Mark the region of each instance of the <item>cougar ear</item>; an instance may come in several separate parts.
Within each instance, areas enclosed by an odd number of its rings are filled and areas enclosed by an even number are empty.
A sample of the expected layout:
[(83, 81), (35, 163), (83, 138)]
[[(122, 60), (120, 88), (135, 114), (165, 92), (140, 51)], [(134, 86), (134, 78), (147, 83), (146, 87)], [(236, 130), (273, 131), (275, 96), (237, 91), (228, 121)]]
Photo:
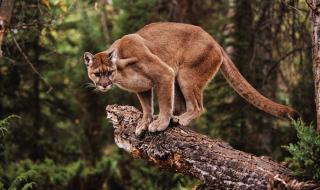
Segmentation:
[(109, 62), (110, 60), (112, 64), (111, 67), (115, 69), (117, 68), (116, 63), (118, 59), (118, 57), (117, 50), (115, 49), (110, 50), (112, 51), (107, 52), (107, 58)]
[(115, 64), (117, 59), (118, 59), (118, 54), (116, 50), (117, 49), (114, 49), (108, 53), (108, 59), (114, 64)]
[(85, 52), (84, 54), (84, 58), (86, 66), (88, 66), (93, 63), (93, 59), (94, 55), (89, 52)]

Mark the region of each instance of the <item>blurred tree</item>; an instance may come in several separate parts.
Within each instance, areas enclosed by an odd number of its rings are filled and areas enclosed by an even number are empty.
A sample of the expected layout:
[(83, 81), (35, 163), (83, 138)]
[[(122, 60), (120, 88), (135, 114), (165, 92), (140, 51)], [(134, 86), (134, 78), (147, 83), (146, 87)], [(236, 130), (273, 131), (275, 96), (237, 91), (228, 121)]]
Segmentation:
[(309, 6), (311, 10), (312, 16), (312, 35), (313, 63), (313, 69), (315, 84), (315, 102), (316, 106), (317, 130), (320, 135), (320, 88), (319, 84), (320, 78), (320, 51), (319, 28), (320, 18), (318, 8), (320, 4), (320, 0), (313, 0), (311, 1), (306, 1), (306, 2)]

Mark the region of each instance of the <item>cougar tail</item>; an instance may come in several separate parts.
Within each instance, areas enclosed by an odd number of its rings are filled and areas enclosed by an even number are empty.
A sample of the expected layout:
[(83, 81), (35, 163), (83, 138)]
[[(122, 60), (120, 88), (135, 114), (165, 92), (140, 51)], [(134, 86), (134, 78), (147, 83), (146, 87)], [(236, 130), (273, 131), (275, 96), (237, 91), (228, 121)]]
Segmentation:
[(236, 92), (247, 101), (259, 109), (277, 117), (282, 117), (297, 120), (300, 116), (295, 110), (290, 107), (276, 103), (260, 94), (255, 88), (251, 86), (248, 82), (241, 74), (232, 61), (222, 48), (223, 62), (220, 69), (223, 75), (227, 81)]

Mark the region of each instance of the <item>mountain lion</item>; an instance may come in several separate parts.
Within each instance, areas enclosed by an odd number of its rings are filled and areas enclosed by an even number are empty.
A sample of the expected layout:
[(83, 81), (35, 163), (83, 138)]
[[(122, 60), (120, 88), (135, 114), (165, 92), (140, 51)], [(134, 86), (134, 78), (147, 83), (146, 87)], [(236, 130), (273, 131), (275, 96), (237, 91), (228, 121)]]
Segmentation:
[[(94, 55), (88, 52), (84, 54), (85, 63), (87, 67), (88, 75), (95, 85), (97, 89), (104, 92), (110, 89), (113, 84), (125, 90), (136, 93), (141, 104), (143, 112), (143, 117), (136, 129), (136, 134), (140, 135), (148, 129), (150, 132), (161, 131), (165, 130), (169, 126), (170, 118), (182, 125), (186, 126), (194, 119), (198, 117), (204, 112), (203, 101), (203, 91), (207, 84), (215, 75), (219, 69), (228, 82), (237, 93), (254, 106), (268, 113), (278, 117), (297, 118), (298, 114), (295, 110), (287, 106), (276, 103), (262, 95), (249, 84), (241, 74), (223, 49), (209, 34), (199, 27), (191, 25), (178, 23), (154, 23), (145, 26), (136, 33), (123, 36), (122, 38), (114, 42), (108, 50), (98, 53)], [(153, 120), (153, 92), (156, 94), (159, 106), (159, 114), (155, 120)]]

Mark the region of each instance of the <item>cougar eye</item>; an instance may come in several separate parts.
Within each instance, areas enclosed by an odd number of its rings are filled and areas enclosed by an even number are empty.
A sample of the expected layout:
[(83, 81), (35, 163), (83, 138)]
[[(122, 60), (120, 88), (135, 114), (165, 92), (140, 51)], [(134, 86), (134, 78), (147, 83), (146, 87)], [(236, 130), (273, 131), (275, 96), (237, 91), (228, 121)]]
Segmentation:
[(98, 73), (94, 73), (94, 74), (96, 77), (100, 77), (101, 75), (101, 74), (97, 72)]
[(108, 71), (106, 74), (106, 76), (110, 77), (111, 76), (113, 71)]

